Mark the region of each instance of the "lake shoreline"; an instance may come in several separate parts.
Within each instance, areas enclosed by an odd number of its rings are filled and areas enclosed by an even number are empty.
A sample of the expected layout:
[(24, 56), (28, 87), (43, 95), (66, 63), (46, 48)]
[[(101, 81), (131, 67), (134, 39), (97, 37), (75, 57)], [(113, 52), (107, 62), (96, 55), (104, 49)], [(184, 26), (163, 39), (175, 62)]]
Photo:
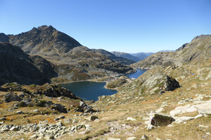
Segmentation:
[[(70, 90), (72, 92), (77, 96), (86, 100), (93, 100), (98, 101), (98, 97), (103, 96), (103, 95), (106, 96), (112, 95), (118, 93), (118, 91), (119, 85), (117, 88), (117, 86), (113, 88), (108, 88), (107, 86), (109, 83), (119, 79), (122, 76), (114, 76), (112, 77), (105, 77), (96, 79), (92, 79), (86, 80), (75, 81), (60, 83), (61, 86), (66, 88)], [(129, 81), (133, 79), (134, 79), (134, 77), (130, 77), (131, 75), (136, 76), (135, 78), (136, 78), (143, 74), (146, 71), (144, 70), (139, 70), (138, 68), (136, 73), (121, 75), (124, 76), (128, 76), (125, 78), (128, 82)], [(86, 86), (88, 85), (92, 87), (84, 87), (84, 85)], [(101, 88), (100, 91), (97, 91), (98, 88)], [(94, 84), (97, 83), (103, 83), (103, 85), (101, 84)], [(89, 90), (90, 88), (91, 90), (91, 91)], [(84, 90), (82, 91), (79, 90)], [(80, 92), (79, 94), (78, 91)], [(94, 99), (89, 99), (92, 98)], [(77, 88), (79, 89), (76, 89)]]

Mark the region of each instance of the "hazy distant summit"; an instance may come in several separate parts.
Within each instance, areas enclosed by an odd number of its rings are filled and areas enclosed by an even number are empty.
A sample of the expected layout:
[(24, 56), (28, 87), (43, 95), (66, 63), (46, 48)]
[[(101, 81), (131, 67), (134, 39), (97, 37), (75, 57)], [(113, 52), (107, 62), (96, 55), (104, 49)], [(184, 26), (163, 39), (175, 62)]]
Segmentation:
[(141, 60), (143, 60), (139, 58), (132, 55), (128, 53), (122, 52), (113, 51), (112, 53), (117, 56), (120, 57), (126, 58), (135, 62), (137, 62)]
[(133, 61), (136, 62), (140, 61), (144, 59), (153, 54), (154, 53), (146, 53), (142, 52), (136, 53), (131, 53), (131, 54), (123, 52), (119, 52), (113, 51), (112, 53), (117, 56), (120, 57), (122, 57)]
[(144, 52), (140, 52), (138, 53), (131, 53), (131, 55), (132, 55), (139, 58), (141, 60), (142, 60), (155, 53), (150, 52), (146, 53)]

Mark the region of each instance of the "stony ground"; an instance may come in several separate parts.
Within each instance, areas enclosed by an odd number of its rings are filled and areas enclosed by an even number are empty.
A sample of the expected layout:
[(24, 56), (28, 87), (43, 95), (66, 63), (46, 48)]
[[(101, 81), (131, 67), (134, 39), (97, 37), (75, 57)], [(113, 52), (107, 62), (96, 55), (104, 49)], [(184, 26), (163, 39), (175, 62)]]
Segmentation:
[[(211, 129), (211, 116), (208, 114), (211, 114), (211, 92), (210, 87), (211, 81), (208, 67), (186, 66), (181, 67), (176, 67), (159, 68), (159, 70), (150, 70), (143, 76), (148, 78), (153, 77), (155, 82), (150, 83), (148, 82), (140, 84), (144, 78), (140, 77), (135, 80), (127, 80), (127, 82), (118, 88), (118, 93), (110, 96), (101, 96), (97, 102), (89, 101), (84, 102), (79, 98), (74, 96), (71, 92), (58, 86), (50, 85), (46, 84), (41, 86), (32, 85), (28, 86), (23, 86), (15, 84), (8, 84), (2, 87), (0, 95), (1, 100), (0, 107), (0, 139), (17, 139), (21, 140), (34, 139), (57, 139), (59, 140), (68, 139), (113, 140), (138, 140), (142, 139), (163, 140), (189, 140), (202, 139), (206, 140), (211, 139), (210, 133)], [(151, 91), (162, 81), (156, 80), (161, 76), (154, 76), (157, 72), (161, 72), (173, 77), (179, 82), (180, 87), (173, 90), (163, 92)], [(161, 126), (156, 126), (152, 129), (148, 130), (148, 124), (150, 111), (172, 116), (175, 120), (173, 123)], [(147, 83), (149, 88), (152, 83), (154, 87), (142, 90), (139, 90)], [(117, 79), (114, 80), (115, 84)]]

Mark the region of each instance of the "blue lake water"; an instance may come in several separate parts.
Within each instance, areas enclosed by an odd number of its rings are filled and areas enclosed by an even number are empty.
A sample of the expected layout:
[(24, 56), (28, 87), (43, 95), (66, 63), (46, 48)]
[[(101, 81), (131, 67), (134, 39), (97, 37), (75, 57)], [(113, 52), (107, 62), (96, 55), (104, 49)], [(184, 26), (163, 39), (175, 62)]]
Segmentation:
[(137, 78), (145, 72), (148, 70), (136, 69), (138, 71), (135, 73), (125, 75), (128, 76), (130, 78)]
[[(61, 86), (68, 89), (72, 92), (77, 96), (83, 99), (84, 100), (93, 100), (97, 101), (99, 96), (106, 95), (111, 95), (117, 93), (117, 91), (115, 90), (109, 90), (103, 87), (107, 84), (106, 83), (102, 83), (94, 82), (84, 81), (86, 82), (75, 82), (66, 84), (62, 84)], [(125, 75), (131, 78), (136, 78), (143, 74), (146, 70), (140, 70), (138, 68), (136, 73)]]
[(106, 83), (102, 83), (94, 82), (84, 81), (86, 82), (77, 82), (60, 85), (63, 87), (68, 89), (72, 92), (77, 96), (83, 99), (88, 100), (93, 100), (97, 101), (98, 100), (98, 96), (107, 95), (111, 95), (117, 93), (117, 91), (115, 90), (109, 90), (103, 87), (107, 84)]

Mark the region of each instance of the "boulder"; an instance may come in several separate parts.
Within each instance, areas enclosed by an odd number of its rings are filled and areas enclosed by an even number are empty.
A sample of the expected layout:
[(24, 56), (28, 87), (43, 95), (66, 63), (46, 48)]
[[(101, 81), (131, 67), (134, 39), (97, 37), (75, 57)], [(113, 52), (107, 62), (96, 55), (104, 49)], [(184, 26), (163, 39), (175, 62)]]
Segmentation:
[(53, 104), (51, 108), (63, 113), (67, 113), (67, 111), (66, 107), (60, 104)]
[(148, 137), (145, 135), (143, 135), (140, 140), (148, 140)]
[(38, 109), (34, 109), (33, 112), (38, 113), (40, 111)]
[(60, 127), (65, 125), (61, 122), (59, 122), (55, 124)]
[(0, 121), (6, 120), (6, 118), (4, 117), (2, 118), (0, 118)]
[(137, 120), (131, 117), (127, 117), (127, 119), (125, 120), (131, 121), (135, 121)]
[(93, 121), (99, 118), (96, 116), (90, 116), (87, 118), (85, 118), (89, 121)]
[(12, 93), (7, 93), (4, 97), (4, 101), (7, 102), (16, 101), (20, 101), (23, 99), (21, 98), (16, 94)]
[(1, 131), (3, 132), (8, 131), (10, 130), (9, 125), (5, 125), (1, 127)]
[(10, 128), (10, 131), (19, 131), (19, 127), (18, 126), (14, 126)]
[(54, 135), (46, 135), (45, 138), (46, 140), (50, 140), (55, 139)]
[(15, 112), (18, 114), (24, 114), (24, 112), (20, 111)]
[(173, 118), (173, 117), (162, 114), (159, 114), (155, 112), (151, 112), (149, 115), (148, 128), (148, 130), (153, 128), (153, 126), (166, 126), (170, 124), (174, 121), (176, 120)]
[(166, 76), (165, 80), (166, 78), (166, 81), (164, 85), (164, 89), (167, 91), (171, 91), (175, 90), (175, 89), (180, 87), (180, 85), (178, 81), (172, 77), (168, 76)]
[(62, 119), (66, 118), (64, 117), (66, 116), (62, 115), (54, 119), (56, 121)]
[[(81, 101), (80, 102), (80, 107), (84, 108), (86, 110), (84, 112), (86, 113), (91, 112), (95, 112), (92, 108), (92, 106), (88, 106), (85, 102)], [(80, 112), (82, 112), (81, 109)]]
[(34, 139), (38, 138), (37, 134), (32, 135), (31, 137), (29, 138)]

